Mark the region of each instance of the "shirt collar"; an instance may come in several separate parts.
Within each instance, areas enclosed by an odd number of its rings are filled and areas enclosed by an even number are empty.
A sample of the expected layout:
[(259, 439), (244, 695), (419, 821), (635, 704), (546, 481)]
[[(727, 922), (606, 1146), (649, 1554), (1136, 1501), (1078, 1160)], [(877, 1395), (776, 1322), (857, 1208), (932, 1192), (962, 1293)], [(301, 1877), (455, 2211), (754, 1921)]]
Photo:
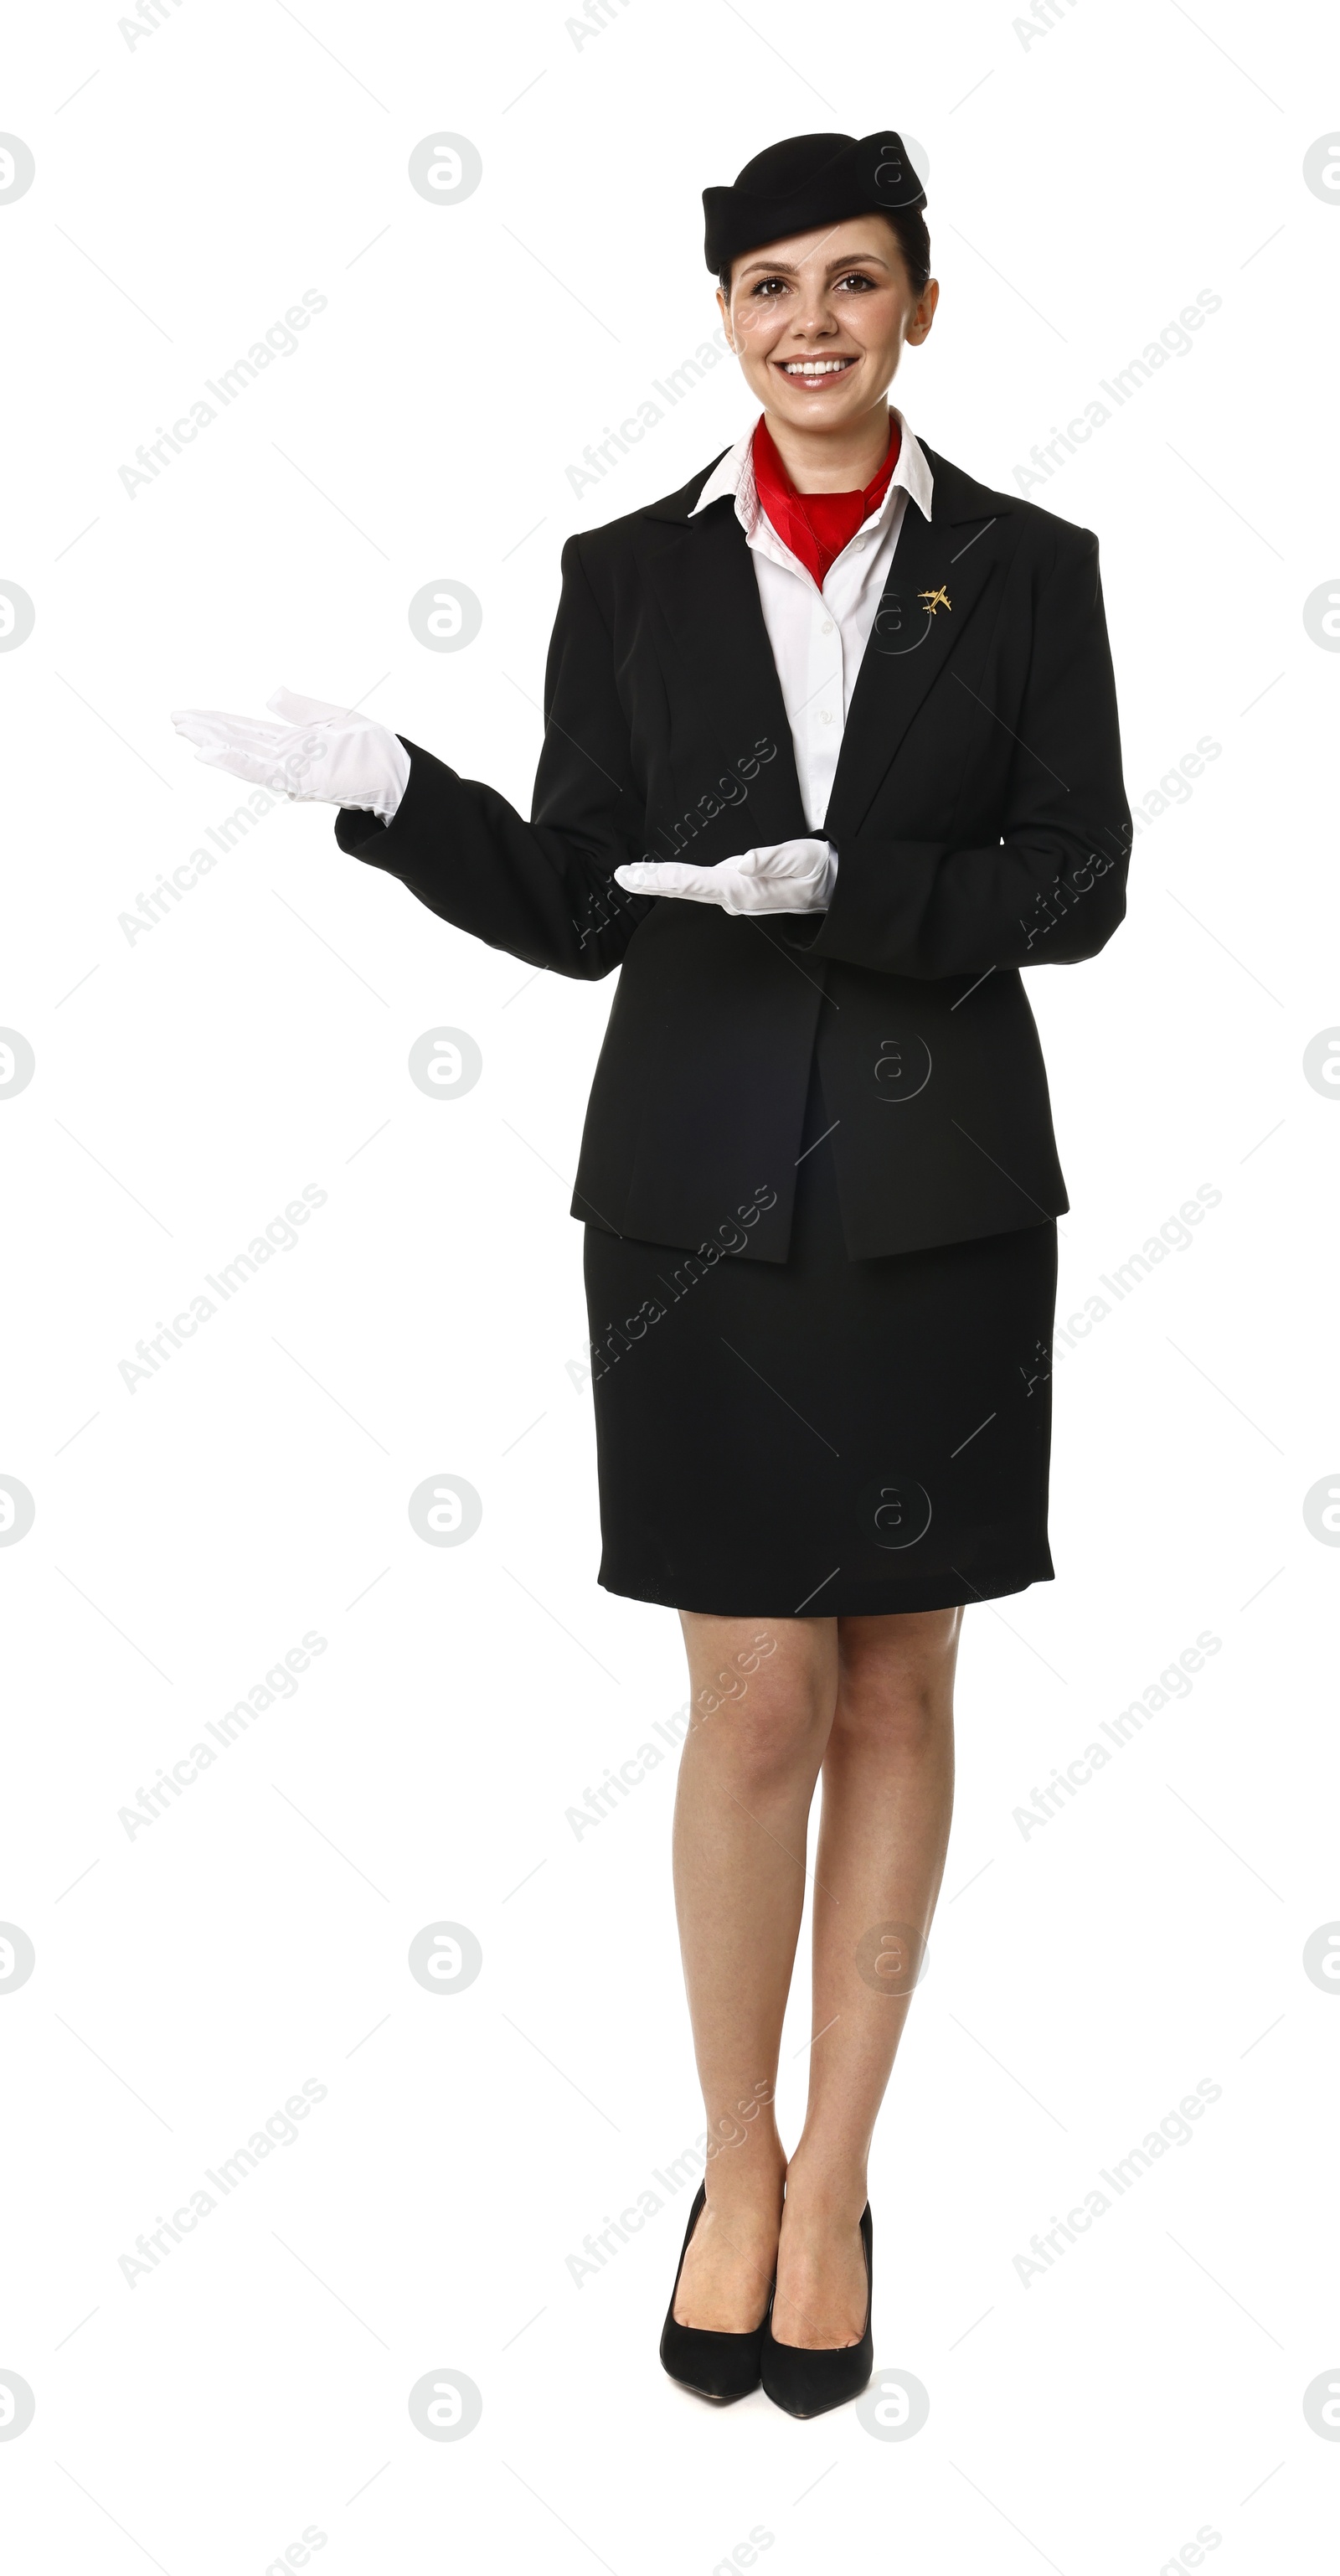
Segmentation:
[[(694, 517), (719, 498), (733, 496), (737, 517), (749, 538), (753, 536), (764, 513), (758, 498), (752, 463), (753, 424), (716, 465), (688, 516)], [(900, 453), (883, 500), (865, 525), (882, 526), (897, 491), (905, 490), (917, 504), (927, 522), (931, 519), (933, 477), (925, 454), (902, 413), (891, 407), (902, 431)]]

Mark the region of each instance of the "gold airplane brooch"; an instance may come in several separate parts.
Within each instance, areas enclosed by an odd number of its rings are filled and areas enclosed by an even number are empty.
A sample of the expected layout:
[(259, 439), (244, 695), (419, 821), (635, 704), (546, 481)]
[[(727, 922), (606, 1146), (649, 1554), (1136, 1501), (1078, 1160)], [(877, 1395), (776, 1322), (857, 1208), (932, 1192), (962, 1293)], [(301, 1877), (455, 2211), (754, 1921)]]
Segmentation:
[(952, 604), (943, 586), (942, 586), (935, 590), (923, 590), (918, 593), (918, 597), (927, 608), (929, 614), (933, 616), (941, 605), (950, 611)]

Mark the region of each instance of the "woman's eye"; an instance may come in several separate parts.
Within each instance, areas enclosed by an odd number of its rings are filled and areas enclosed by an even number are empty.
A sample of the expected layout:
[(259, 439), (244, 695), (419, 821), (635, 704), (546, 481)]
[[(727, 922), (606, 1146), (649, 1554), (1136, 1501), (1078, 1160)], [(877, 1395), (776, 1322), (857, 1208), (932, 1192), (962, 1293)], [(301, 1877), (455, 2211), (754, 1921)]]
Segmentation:
[(872, 291), (874, 282), (863, 273), (854, 272), (836, 281), (841, 287), (855, 286)]
[(771, 301), (770, 290), (775, 289), (779, 291), (784, 290), (784, 281), (776, 278), (760, 280), (754, 290), (756, 295), (767, 298)]

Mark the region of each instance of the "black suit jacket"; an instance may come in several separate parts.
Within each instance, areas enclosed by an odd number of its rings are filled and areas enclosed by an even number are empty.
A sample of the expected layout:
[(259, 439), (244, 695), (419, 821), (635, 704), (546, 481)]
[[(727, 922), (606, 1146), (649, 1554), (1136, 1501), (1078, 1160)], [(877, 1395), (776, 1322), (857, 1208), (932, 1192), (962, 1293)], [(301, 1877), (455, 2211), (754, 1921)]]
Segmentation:
[(931, 450), (932, 520), (911, 499), (854, 691), (823, 832), (839, 853), (835, 896), (826, 914), (736, 918), (700, 901), (627, 896), (612, 874), (628, 858), (685, 855), (701, 865), (807, 833), (791, 738), (748, 547), (728, 497), (689, 518), (710, 466), (673, 496), (568, 542), (546, 678), (546, 729), (529, 824), (498, 794), (409, 743), (411, 779), (391, 826), (351, 809), (335, 822), (341, 848), (399, 877), (422, 902), (464, 930), (535, 965), (590, 979), (622, 968), (588, 1108), (571, 1213), (617, 1233), (683, 1246), (738, 1238), (748, 1209), (748, 1258), (786, 1259), (810, 1065), (817, 1041), (849, 1254), (867, 1258), (1041, 1223), (1067, 1209), (1039, 1040), (1018, 969), (1093, 956), (1123, 919), (1130, 831), (1095, 536), (1012, 496), (988, 490)]

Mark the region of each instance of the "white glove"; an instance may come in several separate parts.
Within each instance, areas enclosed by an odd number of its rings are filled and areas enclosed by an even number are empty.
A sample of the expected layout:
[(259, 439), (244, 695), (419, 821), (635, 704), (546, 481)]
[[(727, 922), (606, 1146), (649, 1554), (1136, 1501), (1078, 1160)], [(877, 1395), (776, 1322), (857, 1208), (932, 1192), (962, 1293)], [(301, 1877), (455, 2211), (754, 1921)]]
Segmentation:
[(353, 711), (279, 688), (266, 703), (285, 722), (270, 724), (241, 716), (204, 710), (175, 710), (171, 718), (179, 734), (197, 746), (196, 758), (278, 795), (374, 811), (385, 822), (392, 820), (411, 776), (409, 755), (393, 732)]
[(838, 864), (836, 852), (825, 839), (802, 838), (752, 850), (708, 868), (679, 861), (629, 863), (614, 870), (616, 882), (631, 892), (655, 896), (682, 897), (717, 904), (729, 914), (802, 913), (825, 910), (830, 902)]

